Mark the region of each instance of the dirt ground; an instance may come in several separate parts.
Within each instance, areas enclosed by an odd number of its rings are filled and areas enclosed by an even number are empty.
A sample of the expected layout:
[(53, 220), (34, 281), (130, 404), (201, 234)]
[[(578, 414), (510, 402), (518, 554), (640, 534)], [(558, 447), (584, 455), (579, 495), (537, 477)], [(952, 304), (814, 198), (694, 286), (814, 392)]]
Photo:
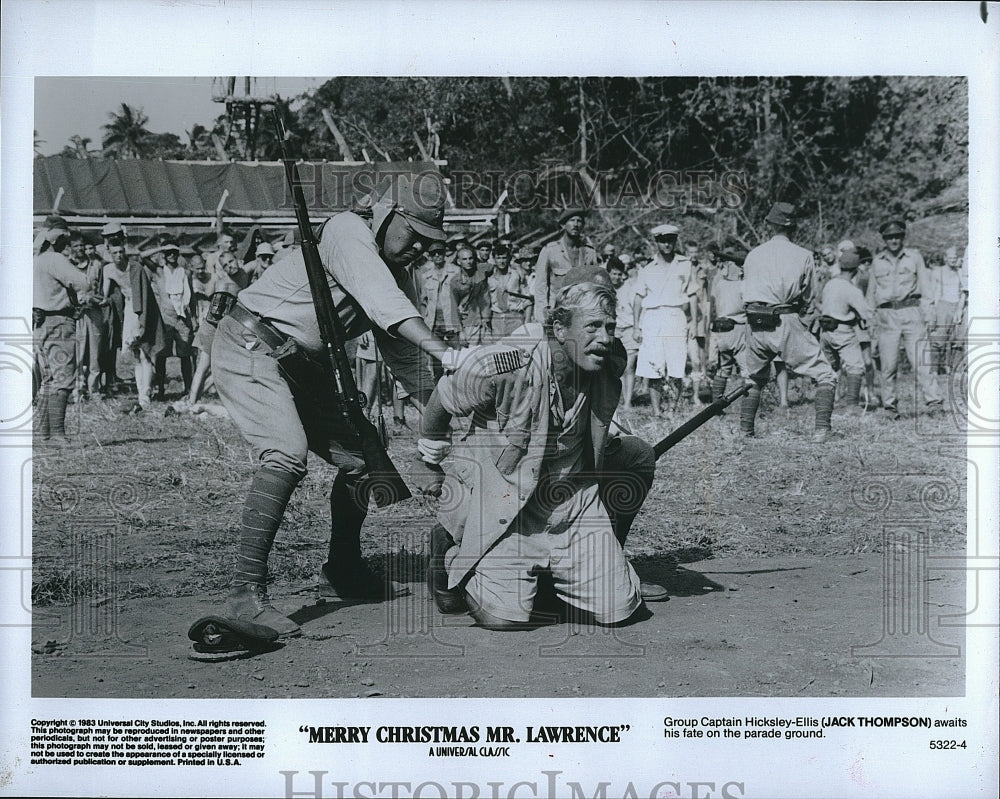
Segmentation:
[[(247, 448), (225, 416), (168, 412), (165, 403), (142, 415), (129, 415), (130, 397), (70, 407), (73, 443), (62, 450), (37, 449), (33, 461), (33, 695), (78, 697), (853, 696), (943, 696), (964, 694), (965, 650), (962, 626), (948, 626), (965, 605), (965, 573), (935, 568), (935, 556), (965, 554), (966, 461), (958, 417), (834, 416), (837, 437), (823, 448), (809, 443), (813, 407), (795, 386), (791, 410), (778, 409), (767, 395), (753, 442), (738, 436), (736, 412), (714, 420), (658, 462), (658, 478), (626, 546), (641, 577), (667, 586), (671, 601), (651, 605), (652, 618), (628, 628), (608, 631), (562, 623), (523, 633), (494, 633), (474, 627), (469, 616), (445, 617), (435, 613), (424, 583), (427, 533), (434, 519), (434, 501), (420, 498), (372, 512), (365, 530), (364, 554), (410, 588), (410, 595), (382, 604), (319, 603), (312, 586), (328, 540), (330, 469), (318, 461), (293, 498), (271, 560), (275, 605), (302, 625), (303, 635), (273, 652), (220, 664), (188, 660), (187, 626), (216, 608), (226, 589), (235, 552), (240, 506), (253, 467)], [(656, 420), (641, 406), (631, 416), (637, 433), (654, 442), (692, 412)], [(391, 453), (405, 475), (412, 448), (412, 431), (394, 433)]]

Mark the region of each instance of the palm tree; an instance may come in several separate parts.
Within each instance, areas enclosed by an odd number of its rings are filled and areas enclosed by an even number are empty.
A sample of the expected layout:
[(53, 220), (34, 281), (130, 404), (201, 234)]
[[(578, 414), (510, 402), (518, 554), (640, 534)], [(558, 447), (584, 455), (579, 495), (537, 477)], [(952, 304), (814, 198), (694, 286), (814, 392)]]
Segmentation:
[(89, 159), (89, 150), (88, 146), (91, 141), (90, 137), (82, 137), (79, 135), (75, 135), (70, 138), (70, 140), (76, 151), (78, 159)]
[(103, 126), (105, 134), (102, 140), (104, 155), (113, 158), (129, 159), (142, 157), (145, 153), (147, 140), (151, 134), (147, 128), (148, 118), (141, 109), (135, 109), (123, 102), (119, 112), (108, 113), (111, 121)]
[(35, 157), (40, 157), (43, 155), (40, 148), (47, 141), (40, 138), (37, 129), (34, 129), (34, 153)]

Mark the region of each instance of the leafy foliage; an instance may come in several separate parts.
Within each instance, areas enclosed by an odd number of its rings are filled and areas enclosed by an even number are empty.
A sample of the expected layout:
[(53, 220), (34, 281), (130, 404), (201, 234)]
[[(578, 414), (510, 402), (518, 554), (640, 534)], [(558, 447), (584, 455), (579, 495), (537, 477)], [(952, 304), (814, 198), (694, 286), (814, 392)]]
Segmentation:
[[(760, 221), (775, 200), (795, 201), (804, 215), (807, 235), (821, 241), (838, 233), (872, 231), (888, 212), (916, 219), (929, 214), (962, 213), (967, 209), (968, 137), (967, 81), (959, 77), (573, 77), (337, 77), (293, 100), (278, 100), (297, 154), (310, 159), (420, 160), (440, 157), (464, 205), (493, 206), (503, 189), (522, 201), (525, 175), (532, 183), (517, 223), (522, 232), (549, 220), (554, 209), (579, 198), (600, 206), (596, 230), (640, 240), (642, 227), (654, 216), (684, 219), (693, 236), (720, 240), (733, 235), (751, 246), (761, 239)], [(105, 128), (103, 156), (205, 159), (258, 157), (269, 161), (279, 157), (273, 126), (263, 113), (250, 142), (245, 119), (220, 115), (210, 128), (195, 124), (183, 141), (173, 134), (149, 133), (144, 113), (123, 104)], [(63, 153), (86, 158), (78, 143)]]

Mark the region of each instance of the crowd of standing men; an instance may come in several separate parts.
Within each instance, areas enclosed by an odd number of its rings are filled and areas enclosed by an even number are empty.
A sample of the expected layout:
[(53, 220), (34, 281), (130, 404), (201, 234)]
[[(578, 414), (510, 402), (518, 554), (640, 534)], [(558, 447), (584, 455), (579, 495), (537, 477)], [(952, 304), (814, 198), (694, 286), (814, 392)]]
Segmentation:
[[(963, 348), (968, 292), (968, 265), (951, 246), (941, 264), (929, 268), (918, 250), (904, 246), (905, 221), (889, 220), (879, 229), (886, 247), (876, 254), (847, 240), (812, 251), (791, 244), (795, 209), (779, 202), (766, 219), (776, 236), (750, 253), (736, 242), (682, 245), (681, 229), (669, 223), (650, 229), (651, 252), (620, 253), (612, 242), (597, 251), (585, 238), (586, 211), (569, 207), (558, 216), (560, 235), (539, 250), (516, 246), (510, 236), (469, 238), (460, 234), (432, 244), (422, 262), (409, 266), (419, 309), (432, 333), (456, 349), (490, 343), (537, 319), (564, 285), (608, 278), (618, 296), (617, 333), (628, 354), (622, 406), (630, 410), (636, 397), (647, 397), (654, 415), (721, 397), (730, 378), (743, 374), (756, 384), (744, 405), (742, 430), (752, 436), (759, 392), (774, 369), (780, 406), (787, 405), (788, 372), (817, 381), (817, 441), (826, 438), (838, 372), (842, 373), (839, 394), (846, 406), (898, 415), (896, 384), (901, 347), (918, 378), (923, 400), (931, 411), (943, 403), (936, 376), (950, 372)], [(236, 296), (288, 250), (261, 240), (239, 259), (237, 238), (224, 231), (210, 249), (182, 255), (178, 242), (163, 235), (139, 252), (130, 251), (122, 225), (111, 221), (100, 230), (100, 243), (53, 215), (36, 238), (35, 294), (37, 426), (44, 438), (63, 440), (66, 403), (109, 398), (124, 388), (116, 370), (120, 353), (131, 352), (136, 389), (135, 413), (148, 409), (153, 398), (163, 400), (167, 358), (178, 357), (187, 402), (199, 401), (209, 380), (214, 323), (206, 323), (215, 294), (214, 322), (226, 313)], [(383, 373), (375, 344), (367, 334), (356, 349), (359, 384), (371, 398)], [(405, 425), (405, 391), (396, 383), (393, 414), (396, 424)], [(440, 377), (440, 366), (432, 362), (434, 378)]]
[(780, 406), (788, 406), (788, 376), (816, 381), (816, 441), (827, 440), (835, 396), (856, 412), (882, 408), (893, 419), (899, 416), (896, 385), (901, 351), (918, 381), (918, 390), (928, 411), (936, 411), (944, 404), (938, 377), (952, 371), (964, 348), (968, 290), (968, 265), (951, 246), (942, 263), (929, 267), (918, 250), (904, 246), (906, 223), (892, 218), (879, 227), (885, 247), (876, 254), (847, 240), (813, 250), (793, 244), (796, 208), (777, 202), (765, 220), (773, 236), (750, 252), (736, 242), (682, 245), (682, 231), (674, 224), (659, 224), (650, 229), (651, 253), (620, 253), (612, 242), (598, 251), (585, 239), (586, 212), (567, 208), (558, 218), (562, 234), (538, 251), (514, 247), (510, 238), (481, 238), (471, 245), (463, 235), (431, 246), (426, 264), (412, 269), (425, 320), (439, 337), (460, 348), (497, 341), (525, 322), (542, 321), (554, 295), (566, 285), (608, 278), (618, 294), (617, 334), (628, 354), (622, 406), (629, 410), (635, 398), (647, 395), (653, 414), (659, 416), (687, 403), (701, 404), (724, 395), (728, 381), (739, 374), (755, 383), (742, 412), (742, 432), (752, 436), (760, 392), (774, 370)]
[(179, 359), (186, 400), (193, 404), (200, 398), (209, 375), (214, 324), (206, 322), (214, 312), (217, 321), (238, 293), (258, 278), (277, 256), (273, 245), (262, 241), (245, 261), (238, 259), (236, 238), (224, 231), (207, 251), (191, 250), (184, 260), (179, 243), (170, 236), (155, 237), (144, 249), (132, 250), (122, 224), (110, 221), (100, 230), (100, 244), (80, 230), (73, 230), (61, 216), (49, 216), (35, 241), (33, 298), (35, 416), (35, 427), (42, 441), (64, 443), (66, 406), (72, 402), (102, 402), (126, 390), (126, 383), (117, 375), (121, 353), (130, 352), (134, 370), (135, 400), (128, 412), (141, 413), (150, 408), (152, 400), (164, 400), (167, 358)]

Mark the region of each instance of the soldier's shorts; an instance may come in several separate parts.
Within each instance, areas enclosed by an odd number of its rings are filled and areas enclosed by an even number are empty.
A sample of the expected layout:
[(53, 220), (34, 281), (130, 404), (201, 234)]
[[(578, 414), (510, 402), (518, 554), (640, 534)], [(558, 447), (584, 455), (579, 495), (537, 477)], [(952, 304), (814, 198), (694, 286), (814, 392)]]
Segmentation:
[(642, 331), (642, 341), (639, 346), (636, 375), (643, 378), (684, 377), (687, 358), (687, 321), (683, 310), (678, 307), (662, 307), (643, 310), (641, 319)]
[(475, 602), (494, 617), (515, 622), (528, 622), (536, 595), (539, 571), (545, 570), (551, 573), (557, 596), (567, 604), (592, 614), (598, 624), (611, 624), (628, 619), (641, 604), (639, 579), (615, 538), (610, 520), (598, 497), (598, 485), (592, 484), (573, 493), (549, 512), (532, 499), (524, 507), (507, 532), (479, 562), (466, 585), (466, 590)]
[[(348, 438), (336, 429), (336, 415), (331, 412), (322, 415), (313, 405), (308, 386), (300, 386), (294, 392), (280, 370), (277, 362), (257, 338), (230, 316), (220, 321), (212, 346), (212, 367), (217, 390), (232, 420), (252, 448), (259, 465), (304, 476), (308, 452), (312, 451), (333, 465), (351, 471), (363, 470), (364, 461), (353, 446), (345, 444)], [(317, 395), (321, 387), (315, 386)]]

